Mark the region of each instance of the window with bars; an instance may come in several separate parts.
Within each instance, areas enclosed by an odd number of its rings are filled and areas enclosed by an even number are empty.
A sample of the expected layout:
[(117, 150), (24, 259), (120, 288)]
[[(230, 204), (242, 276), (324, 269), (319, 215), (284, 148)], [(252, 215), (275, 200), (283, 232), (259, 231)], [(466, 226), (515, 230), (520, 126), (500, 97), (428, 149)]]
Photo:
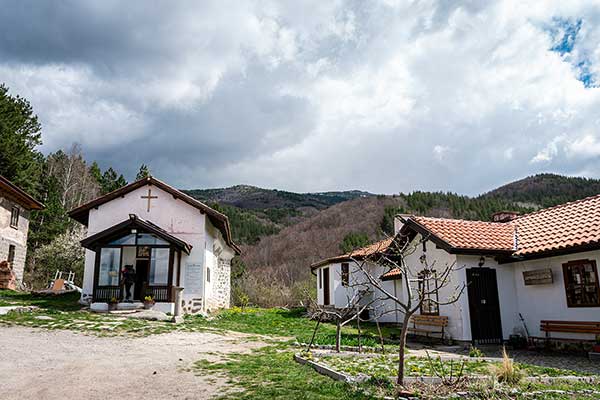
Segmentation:
[(10, 226), (13, 228), (18, 229), (19, 217), (20, 211), (18, 207), (17, 206), (13, 206), (11, 212)]
[(347, 263), (342, 263), (341, 266), (341, 282), (343, 286), (347, 287), (349, 284), (349, 264)]
[(596, 307), (600, 306), (600, 290), (598, 280), (597, 266), (595, 260), (578, 260), (563, 264), (563, 272), (567, 303), (568, 307)]
[(9, 247), (7, 261), (8, 262), (10, 267), (13, 268), (13, 267), (15, 256), (16, 247), (13, 245), (9, 245)]
[(418, 276), (419, 292), (423, 299), (420, 308), (420, 315), (439, 315), (439, 299), (437, 278), (437, 274), (435, 270), (425, 270), (420, 272)]

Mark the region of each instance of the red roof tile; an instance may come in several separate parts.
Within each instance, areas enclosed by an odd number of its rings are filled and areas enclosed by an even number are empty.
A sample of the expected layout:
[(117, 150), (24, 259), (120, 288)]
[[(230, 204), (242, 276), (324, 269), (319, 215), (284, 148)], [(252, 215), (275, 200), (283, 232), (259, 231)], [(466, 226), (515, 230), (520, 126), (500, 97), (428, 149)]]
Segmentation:
[[(567, 203), (521, 216), (509, 222), (488, 222), (414, 216), (406, 217), (406, 225), (408, 229), (418, 230), (432, 235), (432, 240), (437, 240), (446, 245), (454, 252), (460, 253), (461, 251), (504, 252), (508, 255), (521, 256), (543, 255), (544, 253), (563, 250), (573, 250), (597, 245), (600, 249), (600, 195)], [(362, 258), (387, 250), (393, 239), (386, 239), (350, 253), (321, 261), (312, 265), (312, 269), (329, 263)], [(400, 275), (400, 271), (392, 270), (382, 276), (382, 279), (393, 279)]]
[(311, 269), (317, 268), (323, 265), (337, 262), (348, 261), (353, 259), (358, 260), (363, 259), (366, 257), (371, 256), (378, 253), (385, 252), (389, 247), (393, 240), (393, 238), (387, 238), (364, 247), (360, 248), (348, 253), (341, 255), (325, 259), (315, 263), (311, 264)]
[(446, 219), (422, 217), (412, 217), (408, 218), (451, 246), (457, 249), (498, 250), (514, 250), (513, 255), (518, 256), (525, 256), (559, 250), (591, 245), (600, 243), (600, 195), (591, 197), (567, 203), (521, 216), (511, 221), (503, 223)]
[(521, 256), (556, 250), (589, 245), (600, 243), (600, 195), (595, 196), (545, 209), (519, 217), (511, 222), (517, 227), (518, 249), (514, 255)]
[(401, 278), (401, 272), (399, 268), (394, 268), (389, 271), (385, 273), (380, 277), (382, 281), (399, 279)]
[(462, 249), (475, 249), (509, 251), (514, 249), (514, 227), (506, 223), (499, 223), (476, 221), (423, 217), (411, 217), (411, 219), (431, 233), (450, 245), (452, 247)]

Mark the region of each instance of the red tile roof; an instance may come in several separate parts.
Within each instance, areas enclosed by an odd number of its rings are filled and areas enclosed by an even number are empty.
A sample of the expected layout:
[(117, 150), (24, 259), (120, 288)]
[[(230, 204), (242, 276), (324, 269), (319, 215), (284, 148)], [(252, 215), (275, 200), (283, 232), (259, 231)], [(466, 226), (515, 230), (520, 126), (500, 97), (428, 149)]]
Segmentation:
[[(567, 203), (521, 216), (509, 222), (489, 222), (415, 216), (404, 217), (406, 226), (402, 229), (431, 235), (430, 239), (448, 251), (455, 253), (494, 253), (508, 257), (512, 256), (519, 257), (544, 256), (548, 253), (581, 251), (600, 247), (600, 195)], [(321, 261), (312, 265), (312, 269), (326, 264), (364, 257), (387, 250), (392, 242), (391, 238), (349, 253)], [(401, 272), (392, 270), (382, 276), (382, 279), (395, 279)]]
[(499, 223), (476, 221), (450, 219), (421, 217), (410, 217), (413, 221), (450, 245), (451, 247), (463, 249), (475, 249), (509, 251), (514, 249), (514, 227), (506, 223)]
[(388, 280), (392, 280), (399, 279), (401, 276), (401, 272), (399, 268), (394, 268), (384, 274), (379, 278), (384, 281)]
[(468, 249), (478, 250), (509, 251), (515, 256), (529, 256), (548, 252), (565, 250), (594, 245), (600, 245), (600, 195), (587, 198), (567, 203), (521, 216), (509, 222), (488, 222), (419, 217), (407, 217), (408, 226), (412, 223), (423, 228), (437, 238), (445, 242), (456, 251)]
[(348, 253), (341, 255), (325, 259), (315, 263), (311, 264), (311, 270), (327, 264), (346, 261), (363, 259), (372, 255), (385, 252), (393, 241), (393, 238), (387, 238), (364, 247), (360, 248)]
[(592, 245), (600, 243), (600, 195), (587, 198), (567, 203), (528, 214), (511, 221), (517, 228), (518, 248), (514, 255), (524, 256), (538, 253)]

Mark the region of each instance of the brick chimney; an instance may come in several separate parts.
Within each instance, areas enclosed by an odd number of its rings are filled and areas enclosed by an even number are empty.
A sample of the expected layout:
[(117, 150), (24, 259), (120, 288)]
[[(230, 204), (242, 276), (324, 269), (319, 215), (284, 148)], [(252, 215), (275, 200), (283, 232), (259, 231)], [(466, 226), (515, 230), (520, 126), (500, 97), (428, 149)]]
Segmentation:
[(517, 218), (520, 214), (519, 212), (513, 211), (502, 211), (492, 214), (492, 222), (495, 222), (502, 223), (511, 221)]

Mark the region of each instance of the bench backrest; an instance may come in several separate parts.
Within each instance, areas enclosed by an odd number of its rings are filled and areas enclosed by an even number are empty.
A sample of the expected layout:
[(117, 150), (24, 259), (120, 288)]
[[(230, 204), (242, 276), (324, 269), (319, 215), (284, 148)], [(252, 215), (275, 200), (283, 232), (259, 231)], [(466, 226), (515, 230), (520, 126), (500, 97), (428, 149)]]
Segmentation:
[(446, 327), (448, 324), (448, 316), (422, 315), (412, 315), (412, 322), (417, 325), (440, 326)]
[(540, 330), (547, 332), (556, 332), (579, 333), (593, 333), (600, 334), (600, 322), (590, 321), (568, 321), (546, 320), (541, 320), (540, 323)]

